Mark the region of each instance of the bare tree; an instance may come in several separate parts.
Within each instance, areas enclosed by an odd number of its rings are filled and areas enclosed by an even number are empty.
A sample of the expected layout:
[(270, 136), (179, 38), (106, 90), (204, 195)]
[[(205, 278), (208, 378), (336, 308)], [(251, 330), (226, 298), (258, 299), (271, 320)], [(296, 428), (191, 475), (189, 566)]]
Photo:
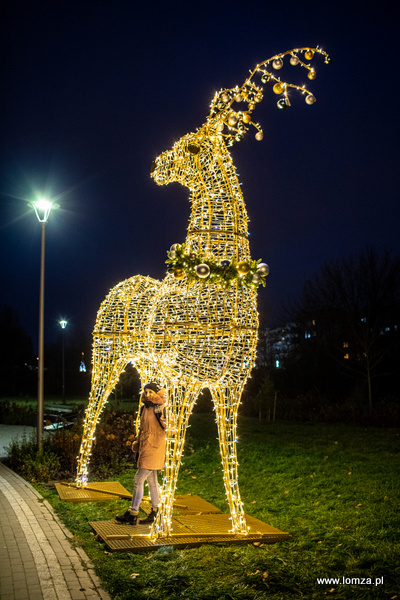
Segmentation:
[(379, 255), (373, 248), (368, 247), (357, 256), (327, 262), (315, 277), (306, 282), (301, 299), (297, 307), (297, 321), (309, 330), (308, 335), (316, 339), (316, 349), (324, 348), (343, 368), (366, 381), (368, 392), (368, 404), (371, 412), (373, 399), (372, 381), (373, 377), (384, 372), (385, 364), (399, 338), (400, 320), (399, 316), (400, 298), (400, 258), (387, 251)]

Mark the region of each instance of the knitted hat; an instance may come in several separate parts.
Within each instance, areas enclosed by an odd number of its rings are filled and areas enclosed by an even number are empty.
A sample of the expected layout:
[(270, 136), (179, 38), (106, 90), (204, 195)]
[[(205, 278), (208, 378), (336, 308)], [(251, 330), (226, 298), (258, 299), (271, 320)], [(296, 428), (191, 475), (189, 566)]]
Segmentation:
[(156, 393), (161, 389), (155, 382), (150, 382), (144, 386), (144, 390), (147, 389), (149, 389)]

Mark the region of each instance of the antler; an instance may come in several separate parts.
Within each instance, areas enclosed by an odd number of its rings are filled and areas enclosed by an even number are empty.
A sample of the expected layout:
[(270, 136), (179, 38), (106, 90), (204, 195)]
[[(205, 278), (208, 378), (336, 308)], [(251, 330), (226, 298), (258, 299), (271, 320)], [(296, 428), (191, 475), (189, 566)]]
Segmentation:
[[(278, 108), (283, 109), (291, 105), (289, 97), (289, 92), (291, 88), (305, 95), (305, 102), (310, 105), (316, 101), (315, 96), (305, 87), (283, 81), (274, 72), (283, 68), (285, 56), (290, 57), (289, 61), (292, 66), (299, 66), (305, 68), (308, 72), (307, 76), (311, 80), (316, 79), (316, 71), (310, 64), (302, 60), (303, 56), (306, 61), (311, 61), (316, 53), (325, 57), (325, 64), (331, 64), (331, 59), (327, 53), (318, 47), (314, 48), (305, 47), (291, 50), (276, 55), (257, 65), (241, 87), (221, 90), (215, 94), (211, 104), (211, 108), (207, 123), (212, 124), (226, 139), (227, 146), (231, 146), (236, 141), (240, 141), (251, 124), (257, 129), (256, 140), (263, 140), (263, 133), (259, 124), (252, 121), (251, 115), (257, 103), (261, 102), (263, 95), (263, 87), (256, 83), (258, 78), (262, 84), (272, 83), (274, 93), (281, 96), (277, 103)], [(247, 103), (247, 108), (241, 108), (242, 103)]]

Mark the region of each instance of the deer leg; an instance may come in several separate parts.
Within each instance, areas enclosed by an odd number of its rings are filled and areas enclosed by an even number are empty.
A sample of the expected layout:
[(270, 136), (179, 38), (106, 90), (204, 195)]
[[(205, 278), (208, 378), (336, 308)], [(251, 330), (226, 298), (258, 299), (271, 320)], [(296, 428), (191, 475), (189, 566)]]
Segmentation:
[(76, 482), (76, 487), (84, 487), (88, 479), (88, 467), (97, 423), (110, 394), (119, 380), (120, 375), (129, 360), (127, 357), (122, 357), (118, 351), (114, 340), (109, 340), (102, 338), (94, 338), (93, 350), (92, 380), (88, 406), (86, 410), (82, 440), (78, 460)]
[(163, 480), (160, 504), (156, 520), (152, 525), (151, 534), (153, 539), (169, 536), (171, 532), (173, 505), (175, 492), (183, 450), (187, 425), (194, 403), (198, 395), (199, 391), (198, 387), (182, 389), (183, 388), (173, 386), (169, 391), (168, 410), (168, 419), (166, 441), (166, 458), (163, 475)]
[(244, 515), (243, 504), (241, 501), (238, 483), (238, 468), (236, 447), (237, 435), (237, 414), (242, 388), (212, 388), (212, 392), (216, 415), (219, 435), (220, 452), (222, 461), (224, 482), (228, 504), (230, 509), (232, 524), (232, 530), (234, 533), (246, 535), (248, 531)]

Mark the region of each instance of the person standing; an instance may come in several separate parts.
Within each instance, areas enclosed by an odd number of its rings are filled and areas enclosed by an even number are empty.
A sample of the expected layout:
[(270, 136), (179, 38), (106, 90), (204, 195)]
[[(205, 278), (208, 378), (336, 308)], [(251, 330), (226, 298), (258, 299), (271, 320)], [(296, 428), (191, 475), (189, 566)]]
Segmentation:
[(165, 405), (167, 401), (167, 393), (165, 389), (160, 387), (153, 381), (144, 386), (141, 401), (139, 433), (132, 445), (132, 451), (138, 453), (137, 465), (138, 469), (135, 475), (131, 507), (123, 514), (115, 517), (118, 522), (137, 526), (139, 508), (144, 492), (144, 482), (147, 480), (149, 486), (152, 509), (147, 518), (140, 520), (140, 524), (152, 523), (157, 515), (160, 498), (158, 479), (158, 471), (163, 469), (165, 461), (166, 422)]

